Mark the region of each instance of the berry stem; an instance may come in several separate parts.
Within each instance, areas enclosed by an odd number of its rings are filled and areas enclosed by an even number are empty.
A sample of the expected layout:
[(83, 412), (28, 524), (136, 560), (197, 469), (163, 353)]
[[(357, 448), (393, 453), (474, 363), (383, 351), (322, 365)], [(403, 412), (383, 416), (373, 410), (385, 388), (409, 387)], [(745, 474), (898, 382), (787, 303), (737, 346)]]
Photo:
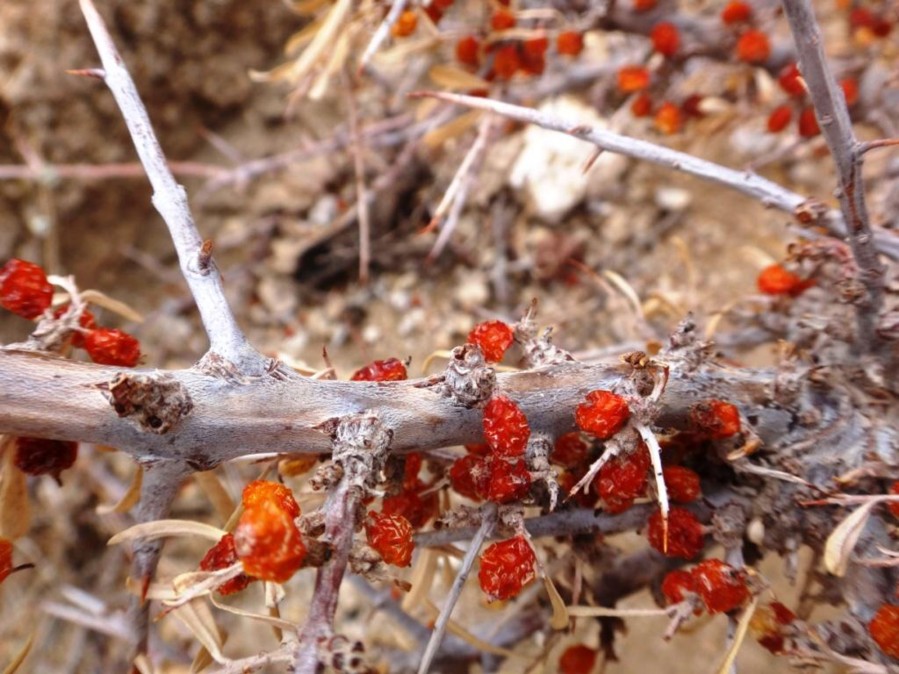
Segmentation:
[(661, 448), (655, 435), (649, 427), (637, 421), (634, 425), (647, 447), (651, 460), (656, 487), (657, 497), (662, 517), (663, 533), (663, 552), (667, 553), (668, 543), (668, 525), (669, 501), (667, 489), (664, 478), (661, 457)]

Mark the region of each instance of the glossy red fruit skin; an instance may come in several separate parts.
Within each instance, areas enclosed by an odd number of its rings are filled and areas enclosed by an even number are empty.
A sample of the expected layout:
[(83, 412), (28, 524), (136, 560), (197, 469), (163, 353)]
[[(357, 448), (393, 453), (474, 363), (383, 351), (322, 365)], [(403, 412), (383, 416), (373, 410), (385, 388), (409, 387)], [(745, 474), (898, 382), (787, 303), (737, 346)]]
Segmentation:
[(42, 267), (29, 261), (14, 258), (7, 261), (0, 270), (0, 306), (14, 313), (27, 319), (34, 319), (38, 317), (49, 308), (52, 302), (53, 290)]
[(369, 381), (376, 382), (397, 381), (406, 380), (408, 377), (406, 368), (404, 363), (395, 357), (382, 360), (377, 360), (356, 371), (350, 378), (351, 381)]
[(478, 577), (481, 589), (487, 594), (489, 601), (508, 599), (518, 595), (524, 586), (534, 579), (536, 558), (530, 545), (521, 535), (513, 538), (495, 543), (487, 547), (481, 555)]
[(512, 344), (514, 340), (513, 328), (500, 321), (494, 320), (480, 323), (474, 327), (468, 335), (467, 342), (478, 346), (487, 362), (497, 362), (501, 361), (506, 351)]
[(737, 0), (733, 0), (727, 4), (720, 14), (721, 19), (724, 24), (729, 25), (748, 22), (752, 19), (752, 9), (747, 3)]
[(597, 650), (590, 648), (583, 644), (577, 644), (568, 647), (559, 658), (559, 674), (588, 674), (594, 669), (598, 654)]
[(688, 592), (696, 592), (695, 580), (691, 572), (681, 569), (675, 569), (668, 573), (663, 580), (661, 586), (661, 590), (666, 600), (667, 605), (670, 605), (682, 602), (686, 597)]
[(694, 559), (701, 553), (704, 547), (704, 539), (702, 525), (690, 511), (677, 507), (672, 507), (668, 514), (668, 531), (667, 552), (664, 546), (664, 532), (661, 511), (656, 511), (648, 520), (647, 538), (654, 549), (670, 557), (680, 557), (686, 559)]
[(530, 473), (524, 460), (520, 459), (507, 460), (499, 457), (490, 457), (488, 461), (489, 477), (486, 488), (486, 498), (491, 501), (502, 504), (515, 502), (524, 499), (529, 493), (531, 482)]
[(452, 488), (461, 495), (475, 501), (482, 501), (486, 496), (488, 483), (490, 475), (490, 469), (488, 461), (485, 457), (473, 454), (469, 454), (456, 460), (450, 468), (449, 477)]
[(689, 420), (693, 429), (706, 438), (713, 440), (722, 440), (733, 436), (740, 432), (741, 425), (738, 407), (720, 400), (713, 399), (700, 402), (692, 406), (689, 412)]
[(649, 86), (651, 76), (647, 68), (640, 66), (622, 66), (617, 73), (617, 89), (623, 93), (632, 93), (644, 90)]
[(648, 453), (642, 444), (636, 450), (614, 457), (603, 465), (594, 481), (595, 488), (605, 504), (605, 510), (613, 515), (628, 509), (633, 503), (634, 499), (642, 495), (645, 491), (648, 479), (648, 471), (651, 462)]
[(301, 510), (295, 499), (291, 490), (285, 485), (277, 482), (261, 480), (254, 480), (246, 485), (242, 493), (242, 503), (245, 508), (251, 508), (262, 502), (273, 502), (293, 519), (299, 517)]
[[(204, 571), (213, 571), (229, 567), (239, 561), (232, 533), (227, 533), (214, 546), (210, 548), (199, 563), (199, 568)], [(216, 591), (224, 597), (241, 591), (256, 579), (245, 574), (240, 575), (229, 580), (218, 587)]]
[(670, 500), (677, 503), (689, 503), (697, 500), (701, 495), (701, 490), (699, 476), (691, 469), (681, 466), (668, 466), (663, 468), (663, 476), (667, 489)]
[(692, 570), (697, 592), (702, 599), (708, 611), (712, 614), (732, 611), (746, 603), (750, 596), (746, 581), (745, 573), (718, 559), (708, 559), (701, 562)]
[(530, 434), (530, 429), (525, 415), (515, 403), (510, 398), (495, 394), (488, 402), (484, 409), (483, 426), (485, 439), (495, 455), (500, 456), (511, 457), (524, 455)]
[(778, 83), (782, 90), (790, 96), (799, 97), (804, 96), (806, 92), (801, 80), (801, 74), (796, 63), (792, 63), (783, 67), (778, 76)]
[(413, 532), (410, 522), (404, 517), (400, 515), (385, 515), (371, 511), (365, 524), (366, 537), (369, 545), (378, 552), (385, 563), (400, 567), (410, 566), (414, 547), (412, 536)]
[(805, 280), (778, 264), (774, 264), (766, 267), (760, 272), (757, 278), (757, 286), (760, 292), (771, 295), (784, 295), (797, 296), (813, 285), (813, 281)]
[(653, 44), (654, 49), (665, 57), (671, 58), (676, 54), (680, 46), (680, 36), (679, 31), (675, 25), (667, 22), (657, 24), (653, 27), (650, 33), (650, 38)]
[(569, 432), (558, 437), (555, 442), (550, 457), (550, 461), (554, 463), (568, 468), (572, 468), (585, 462), (589, 456), (590, 448), (588, 444), (582, 439), (580, 433), (576, 432)]
[(105, 328), (98, 328), (87, 333), (84, 337), (84, 347), (93, 362), (104, 365), (108, 365), (128, 367), (134, 367), (139, 361), (141, 354), (138, 340), (121, 330)]
[(578, 427), (601, 440), (607, 440), (616, 434), (626, 423), (630, 415), (629, 406), (624, 398), (610, 391), (604, 390), (595, 390), (588, 393), (585, 402), (577, 406), (575, 413), (575, 420)]
[(884, 654), (892, 658), (899, 659), (899, 606), (885, 604), (878, 609), (868, 626), (869, 632), (872, 638)]
[(13, 547), (11, 542), (5, 538), (0, 538), (0, 584), (12, 573), (13, 565), (12, 557), (13, 553)]
[(292, 517), (275, 500), (266, 499), (245, 508), (233, 533), (236, 551), (243, 565), (245, 573), (259, 579), (279, 583), (286, 582), (302, 565), (306, 555), (306, 549), (299, 531)]
[(35, 476), (48, 474), (57, 479), (62, 471), (72, 466), (76, 462), (78, 451), (78, 442), (52, 440), (43, 438), (25, 437), (18, 437), (15, 441), (15, 450), (14, 463), (24, 473)]

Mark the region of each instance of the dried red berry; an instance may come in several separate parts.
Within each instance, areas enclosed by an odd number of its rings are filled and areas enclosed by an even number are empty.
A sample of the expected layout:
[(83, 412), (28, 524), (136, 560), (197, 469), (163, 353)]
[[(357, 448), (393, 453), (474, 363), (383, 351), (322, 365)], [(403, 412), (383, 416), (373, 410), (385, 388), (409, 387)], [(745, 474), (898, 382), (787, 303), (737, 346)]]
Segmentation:
[(788, 125), (792, 118), (792, 107), (786, 103), (775, 108), (770, 114), (767, 121), (767, 130), (771, 133), (778, 133), (784, 130)]
[(28, 319), (35, 319), (50, 307), (52, 300), (53, 290), (42, 267), (29, 261), (14, 258), (7, 261), (0, 270), (0, 306), (18, 315)]
[(758, 606), (750, 621), (749, 629), (762, 646), (774, 654), (779, 654), (785, 652), (785, 642), (786, 632), (785, 628), (797, 618), (793, 612), (780, 602), (772, 602)]
[(843, 91), (846, 103), (846, 105), (851, 107), (857, 103), (859, 98), (859, 88), (857, 80), (853, 78), (846, 78), (840, 81), (840, 86)]
[(653, 10), (657, 5), (657, 0), (633, 0), (633, 10), (638, 13), (647, 12)]
[(692, 428), (705, 437), (714, 440), (725, 439), (737, 434), (740, 430), (740, 418), (738, 408), (730, 403), (714, 399), (700, 402), (692, 406), (689, 413), (689, 418)]
[(385, 497), (382, 502), (382, 513), (386, 515), (400, 515), (406, 518), (415, 529), (420, 529), (430, 520), (437, 516), (439, 512), (439, 504), (437, 492), (432, 492), (426, 495), (420, 493), (426, 487), (420, 483), (413, 489), (408, 489), (394, 495)]
[[(96, 328), (96, 318), (89, 309), (84, 309), (78, 319), (78, 323), (81, 328), (88, 332)], [(71, 333), (71, 341), (72, 345), (78, 348), (84, 348), (84, 333), (80, 332), (76, 330)], [(53, 316), (58, 319), (70, 310), (70, 305), (66, 304), (55, 310)]]
[[(899, 502), (888, 502), (888, 509), (895, 517), (899, 518)], [(890, 487), (889, 494), (894, 495), (899, 495), (899, 481), (895, 481)]]
[(738, 23), (744, 23), (752, 20), (752, 9), (747, 3), (735, 0), (728, 3), (722, 11), (720, 15), (722, 22), (727, 25), (732, 25)]
[(558, 671), (562, 674), (590, 674), (594, 668), (598, 655), (598, 651), (583, 644), (577, 644), (568, 647), (560, 656)]
[(680, 603), (686, 598), (686, 593), (696, 593), (695, 580), (690, 572), (681, 569), (677, 569), (668, 573), (663, 580), (661, 586), (661, 591), (665, 598), (668, 605)]
[(869, 632), (872, 638), (881, 650), (890, 657), (899, 659), (899, 606), (885, 604), (878, 609), (868, 626)]
[(691, 571), (696, 585), (696, 590), (702, 599), (710, 613), (728, 612), (740, 607), (749, 599), (750, 594), (746, 584), (745, 573), (718, 559), (709, 559), (701, 562)]
[(738, 40), (736, 47), (736, 54), (739, 59), (748, 63), (757, 64), (767, 61), (771, 52), (771, 48), (769, 39), (765, 33), (759, 30), (751, 29), (742, 34)]
[[(213, 571), (226, 568), (231, 566), (239, 561), (232, 534), (227, 533), (214, 546), (210, 548), (199, 563), (199, 568), (204, 571)], [(216, 589), (218, 593), (225, 596), (240, 592), (256, 579), (244, 574), (242, 574), (225, 582)]]
[(396, 38), (406, 37), (412, 34), (415, 30), (417, 26), (417, 15), (415, 11), (411, 10), (405, 10), (400, 16), (396, 22), (391, 28), (391, 34)]
[(499, 456), (511, 457), (523, 455), (525, 451), (530, 434), (530, 429), (525, 415), (512, 400), (507, 397), (495, 394), (488, 402), (484, 409), (483, 426), (485, 439), (495, 454)]
[(667, 489), (668, 494), (671, 501), (681, 503), (689, 503), (698, 499), (701, 494), (700, 482), (699, 477), (693, 470), (682, 466), (669, 466), (663, 468), (663, 476)]
[(799, 135), (805, 138), (810, 138), (816, 136), (820, 133), (820, 128), (815, 113), (814, 108), (810, 106), (805, 106), (800, 112), (798, 120), (798, 131)]
[(655, 25), (650, 32), (650, 38), (655, 50), (664, 56), (669, 58), (674, 56), (677, 52), (680, 46), (680, 36), (679, 31), (674, 24), (668, 22), (664, 22)]
[(644, 493), (647, 485), (647, 472), (651, 463), (649, 455), (644, 446), (640, 445), (636, 450), (613, 457), (602, 466), (594, 482), (596, 490), (605, 504), (605, 509), (612, 514), (616, 514), (629, 508), (635, 499)]
[(516, 18), (513, 12), (504, 8), (500, 8), (491, 16), (491, 28), (495, 31), (503, 31), (511, 28), (516, 25)]
[(644, 117), (652, 114), (652, 100), (650, 96), (644, 92), (635, 97), (631, 105), (631, 113), (636, 117)]
[(369, 545), (379, 553), (384, 562), (396, 566), (403, 567), (410, 566), (414, 544), (412, 538), (412, 526), (406, 518), (400, 515), (385, 515), (371, 511), (365, 524), (366, 537)]
[(587, 459), (589, 452), (589, 446), (582, 438), (579, 432), (572, 432), (561, 435), (555, 442), (553, 449), (549, 459), (555, 464), (570, 468), (583, 463)]
[(679, 132), (683, 125), (683, 118), (681, 109), (676, 105), (670, 101), (666, 101), (659, 107), (654, 116), (653, 123), (656, 129), (660, 132), (667, 135), (672, 135)]
[(668, 514), (668, 529), (667, 552), (665, 548), (663, 521), (661, 511), (657, 511), (649, 518), (647, 534), (650, 545), (667, 556), (693, 559), (702, 552), (704, 545), (702, 525), (690, 511), (679, 507), (672, 507)]
[(78, 450), (78, 442), (64, 441), (30, 437), (18, 437), (15, 441), (15, 450), (14, 463), (23, 472), (33, 476), (48, 474), (58, 480), (61, 472), (74, 464), (77, 458)]
[(813, 282), (801, 278), (778, 264), (774, 264), (763, 269), (757, 278), (757, 286), (760, 292), (772, 295), (784, 295), (797, 296), (813, 285)]
[(396, 358), (390, 358), (382, 360), (377, 360), (356, 371), (351, 377), (351, 381), (374, 381), (381, 382), (406, 380), (408, 376), (406, 368), (404, 363)]
[(523, 587), (534, 579), (536, 558), (532, 548), (522, 535), (495, 543), (486, 548), (481, 556), (478, 576), (481, 589), (488, 595), (489, 601), (509, 599), (519, 594)]
[(626, 400), (621, 396), (606, 390), (595, 390), (588, 393), (585, 402), (577, 406), (575, 413), (575, 420), (578, 427), (601, 440), (606, 440), (610, 438), (623, 428), (629, 417), (630, 413)]
[(479, 501), (485, 499), (490, 473), (490, 466), (488, 461), (485, 457), (472, 454), (467, 454), (454, 462), (449, 471), (449, 477), (452, 488), (458, 493), (472, 500)]
[(475, 326), (468, 335), (467, 342), (478, 346), (487, 362), (497, 362), (501, 361), (506, 351), (510, 347), (514, 340), (512, 327), (500, 321), (494, 320), (483, 322)]
[(499, 47), (494, 53), (493, 72), (498, 79), (503, 80), (507, 80), (511, 79), (521, 66), (521, 59), (516, 45), (512, 44), (507, 44)]
[(778, 78), (778, 84), (789, 96), (800, 97), (805, 95), (805, 89), (800, 72), (796, 63), (791, 63), (784, 67), (780, 72)]
[(277, 482), (260, 480), (255, 480), (246, 485), (242, 493), (242, 503), (245, 508), (250, 508), (262, 502), (270, 502), (274, 503), (283, 510), (293, 519), (299, 517), (301, 510), (295, 499), (291, 490), (285, 485)]
[(647, 68), (640, 66), (624, 66), (618, 70), (617, 77), (617, 85), (619, 90), (624, 93), (631, 93), (643, 90), (649, 86), (650, 80), (650, 74)]
[(137, 339), (123, 331), (117, 329), (97, 328), (87, 333), (84, 337), (84, 347), (92, 361), (99, 364), (129, 367), (134, 367), (140, 359), (140, 345)]
[(13, 560), (12, 562), (13, 547), (11, 542), (5, 538), (0, 538), (0, 584), (13, 572)]
[(575, 31), (563, 31), (558, 34), (556, 42), (557, 52), (560, 54), (575, 57), (579, 55), (583, 49), (583, 36), (579, 33)]
[(478, 68), (480, 61), (480, 42), (473, 36), (466, 36), (459, 40), (456, 45), (455, 50), (456, 60), (462, 64), (471, 68)]
[(488, 460), (489, 477), (486, 489), (486, 499), (498, 503), (509, 503), (522, 500), (528, 495), (531, 483), (531, 477), (525, 461), (521, 458), (509, 461), (502, 458), (492, 457)]
[(306, 555), (306, 548), (293, 518), (276, 500), (263, 499), (245, 508), (233, 533), (235, 549), (247, 574), (263, 580), (280, 583), (286, 582), (302, 565)]

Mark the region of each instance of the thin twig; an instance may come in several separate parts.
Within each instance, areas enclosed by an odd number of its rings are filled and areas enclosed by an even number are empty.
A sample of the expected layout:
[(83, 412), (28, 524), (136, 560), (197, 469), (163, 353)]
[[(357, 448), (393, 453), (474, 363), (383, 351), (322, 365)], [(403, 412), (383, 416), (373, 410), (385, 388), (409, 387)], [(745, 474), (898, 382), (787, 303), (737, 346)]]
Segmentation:
[(154, 191), (152, 201), (167, 225), (178, 255), (182, 272), (195, 300), (210, 342), (210, 350), (231, 363), (241, 371), (248, 374), (264, 373), (265, 359), (249, 345), (230, 308), (224, 294), (221, 278), (215, 266), (211, 264), (201, 270), (198, 265), (198, 259), (203, 243), (190, 211), (185, 189), (177, 183), (168, 166), (136, 87), (100, 15), (90, 0), (80, 0), (81, 9), (98, 52), (104, 69), (103, 80), (112, 93), (122, 113), (137, 151)]
[(370, 60), (386, 39), (392, 27), (398, 21), (404, 10), (408, 0), (394, 0), (389, 12), (377, 29), (363, 53), (359, 63), (357, 74), (361, 74), (368, 64)]

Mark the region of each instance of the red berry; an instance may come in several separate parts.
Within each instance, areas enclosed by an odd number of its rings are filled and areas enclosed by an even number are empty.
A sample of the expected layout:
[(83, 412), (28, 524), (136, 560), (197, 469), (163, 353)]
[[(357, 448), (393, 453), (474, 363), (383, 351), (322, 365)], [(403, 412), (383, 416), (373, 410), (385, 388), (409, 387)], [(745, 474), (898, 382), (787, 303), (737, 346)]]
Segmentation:
[(487, 594), (490, 601), (507, 599), (518, 595), (523, 587), (534, 579), (536, 558), (531, 547), (522, 535), (507, 540), (495, 543), (486, 548), (481, 557), (478, 576), (481, 589)]
[(369, 545), (379, 553), (384, 562), (395, 566), (404, 567), (410, 566), (414, 544), (412, 538), (412, 526), (406, 518), (400, 515), (387, 515), (370, 512), (365, 525), (366, 537)]
[(606, 510), (614, 514), (628, 509), (635, 499), (644, 493), (647, 483), (647, 474), (651, 461), (645, 447), (641, 444), (636, 450), (613, 457), (602, 466), (597, 477), (594, 482), (596, 490), (606, 505)]
[(633, 0), (633, 10), (639, 13), (646, 12), (650, 11), (655, 8), (657, 4), (657, 0)]
[[(888, 502), (888, 509), (895, 517), (899, 518), (899, 501), (895, 502)], [(889, 490), (889, 494), (894, 495), (899, 495), (899, 481), (894, 481)]]
[(785, 652), (785, 627), (794, 621), (796, 617), (792, 611), (779, 602), (774, 602), (758, 606), (750, 621), (749, 629), (762, 646), (774, 654), (779, 654)]
[(681, 130), (683, 122), (681, 110), (674, 103), (666, 101), (660, 106), (655, 115), (653, 121), (654, 126), (658, 131), (667, 135), (673, 135)]
[[(231, 566), (239, 561), (232, 534), (227, 533), (214, 546), (210, 548), (199, 563), (199, 568), (204, 571), (213, 571), (226, 568)], [(245, 574), (240, 575), (229, 580), (218, 587), (217, 592), (224, 596), (230, 595), (241, 591), (256, 579)]]
[(478, 68), (480, 61), (480, 42), (473, 36), (466, 36), (457, 42), (455, 49), (456, 60), (462, 64), (471, 68)]
[(558, 671), (562, 674), (590, 674), (595, 665), (598, 654), (597, 650), (588, 647), (582, 644), (577, 644), (568, 647), (560, 656)]
[(285, 485), (277, 482), (260, 480), (255, 480), (246, 485), (242, 493), (242, 503), (245, 508), (251, 508), (262, 502), (272, 502), (287, 513), (293, 519), (299, 517), (301, 510), (295, 499), (291, 490)]
[(511, 327), (499, 320), (483, 322), (475, 326), (468, 335), (467, 342), (478, 346), (487, 362), (498, 362), (502, 360), (505, 352), (513, 342), (513, 331)]
[(507, 44), (499, 47), (494, 54), (493, 72), (498, 79), (503, 80), (507, 80), (511, 79), (521, 66), (521, 59), (516, 45), (512, 44)]
[(624, 93), (631, 93), (643, 90), (649, 86), (650, 76), (648, 69), (642, 66), (624, 66), (618, 70), (617, 77), (617, 85), (619, 90)]
[(78, 442), (64, 441), (30, 437), (18, 437), (15, 441), (15, 450), (14, 463), (22, 472), (34, 476), (48, 474), (58, 480), (60, 473), (74, 464), (77, 458), (78, 450)]
[(681, 569), (677, 569), (668, 573), (663, 580), (661, 587), (661, 591), (665, 598), (668, 605), (680, 603), (686, 598), (686, 593), (690, 592), (695, 593), (696, 591), (695, 580), (690, 572)]
[(491, 453), (491, 447), (486, 443), (478, 443), (474, 444), (464, 445), (467, 452), (477, 455), (482, 456), (486, 456)]
[(558, 54), (576, 57), (580, 54), (583, 49), (583, 36), (579, 33), (575, 31), (563, 31), (558, 34), (556, 42)]
[(491, 28), (495, 31), (503, 31), (514, 27), (516, 23), (516, 19), (514, 13), (509, 10), (504, 8), (500, 8), (491, 16)]
[(404, 363), (396, 358), (389, 358), (382, 360), (377, 360), (356, 371), (351, 377), (351, 381), (375, 381), (379, 382), (407, 380), (407, 371)]
[(405, 10), (400, 16), (391, 29), (391, 34), (396, 38), (406, 37), (412, 34), (416, 29), (418, 20), (416, 12), (412, 10)]
[(891, 658), (899, 659), (899, 606), (885, 604), (878, 609), (868, 626), (871, 637), (882, 651)]
[(136, 366), (141, 356), (139, 343), (137, 339), (121, 330), (105, 328), (98, 328), (87, 333), (84, 337), (84, 347), (93, 362), (100, 364), (130, 367)]
[(484, 457), (473, 454), (469, 454), (456, 460), (450, 468), (449, 477), (452, 488), (461, 495), (476, 501), (483, 500), (486, 494), (490, 473), (490, 466), (488, 460)]
[(740, 418), (738, 408), (730, 403), (714, 399), (700, 402), (692, 406), (689, 413), (689, 419), (692, 427), (705, 437), (714, 440), (725, 439), (737, 434), (740, 430)]
[(673, 502), (684, 503), (689, 503), (698, 499), (701, 494), (700, 482), (699, 477), (694, 471), (688, 468), (680, 466), (669, 466), (663, 468), (663, 475), (669, 497)]
[(425, 486), (419, 482), (414, 489), (407, 489), (397, 494), (383, 498), (382, 504), (382, 513), (386, 515), (400, 515), (406, 518), (415, 529), (420, 529), (430, 520), (437, 516), (439, 512), (438, 492), (432, 492), (424, 496), (420, 493)]
[(575, 420), (578, 427), (601, 440), (606, 440), (610, 438), (623, 428), (629, 417), (630, 413), (626, 400), (621, 396), (606, 390), (595, 390), (588, 393), (585, 402), (577, 406), (575, 413)]
[[(84, 308), (78, 320), (79, 327), (88, 332), (96, 329), (96, 320), (91, 311)], [(76, 330), (71, 333), (71, 339), (72, 345), (78, 348), (84, 348), (84, 333), (80, 332)], [(70, 305), (64, 305), (55, 310), (53, 316), (58, 319), (62, 317), (70, 308)]]
[(649, 518), (647, 535), (650, 545), (657, 550), (671, 557), (680, 557), (686, 559), (693, 559), (702, 552), (704, 545), (704, 538), (701, 524), (691, 512), (683, 508), (673, 507), (668, 514), (668, 531), (667, 552), (664, 546), (664, 531), (661, 511), (657, 511)]
[(13, 572), (13, 562), (12, 558), (13, 552), (13, 547), (11, 542), (5, 538), (0, 538), (0, 584)]
[(587, 459), (589, 452), (589, 446), (581, 437), (580, 433), (576, 432), (571, 432), (561, 435), (555, 442), (550, 458), (553, 463), (569, 468), (577, 466), (582, 463)]
[(816, 136), (820, 133), (820, 128), (814, 110), (811, 106), (805, 106), (800, 112), (798, 120), (798, 131), (799, 135), (805, 138), (810, 138)]
[(791, 106), (787, 104), (783, 104), (774, 109), (770, 114), (767, 121), (767, 130), (771, 133), (778, 133), (784, 130), (788, 125), (792, 118), (792, 110)]
[(527, 56), (536, 57), (540, 57), (544, 56), (549, 46), (549, 39), (544, 35), (526, 40), (522, 42), (522, 50)]
[(402, 484), (404, 489), (415, 489), (419, 482), (418, 476), (423, 466), (424, 461), (420, 452), (410, 452), (404, 456), (404, 471)]
[(498, 503), (509, 503), (522, 500), (528, 495), (531, 483), (531, 476), (524, 459), (515, 459), (510, 461), (497, 457), (490, 457), (488, 462), (489, 476), (486, 489), (486, 496), (488, 500)]
[(804, 96), (806, 92), (803, 83), (801, 75), (796, 63), (791, 63), (784, 67), (780, 72), (778, 78), (778, 83), (783, 90), (790, 96), (799, 97)]
[(667, 22), (657, 24), (653, 27), (650, 33), (650, 37), (654, 50), (666, 57), (673, 57), (679, 49), (680, 43), (680, 36), (679, 31), (675, 25)]
[(797, 296), (814, 284), (810, 281), (805, 280), (778, 264), (774, 264), (763, 269), (757, 278), (757, 286), (760, 292), (772, 295), (784, 295)]
[(18, 315), (28, 319), (35, 319), (51, 306), (53, 290), (43, 269), (38, 264), (14, 258), (7, 261), (0, 270), (0, 306)]
[(245, 508), (233, 533), (235, 549), (247, 574), (263, 580), (280, 583), (286, 582), (302, 565), (306, 555), (306, 549), (299, 531), (289, 512), (283, 508), (277, 500), (263, 499)]
[(692, 94), (683, 100), (680, 107), (682, 112), (689, 118), (703, 118), (705, 114), (702, 109), (703, 96), (697, 94)]
[(635, 97), (631, 105), (631, 112), (634, 117), (646, 117), (652, 113), (652, 100), (649, 95), (644, 92)]
[(509, 457), (519, 456), (524, 454), (530, 434), (530, 429), (525, 415), (512, 400), (507, 397), (499, 395), (493, 395), (485, 407), (483, 421), (484, 436), (495, 455)]
[(720, 16), (723, 23), (727, 25), (732, 25), (738, 23), (744, 23), (750, 21), (752, 17), (752, 9), (747, 3), (735, 0), (728, 3), (722, 11)]
[(746, 584), (745, 573), (718, 559), (708, 559), (699, 563), (692, 571), (697, 591), (710, 613), (729, 612), (743, 605), (749, 598), (750, 594)]
[(759, 30), (751, 29), (742, 34), (739, 39), (736, 46), (736, 54), (739, 59), (748, 63), (757, 64), (767, 61), (771, 52), (771, 48), (769, 39), (765, 33)]
[(847, 78), (840, 81), (840, 85), (843, 91), (846, 103), (846, 105), (851, 107), (857, 103), (859, 98), (859, 89), (857, 80), (853, 78)]

